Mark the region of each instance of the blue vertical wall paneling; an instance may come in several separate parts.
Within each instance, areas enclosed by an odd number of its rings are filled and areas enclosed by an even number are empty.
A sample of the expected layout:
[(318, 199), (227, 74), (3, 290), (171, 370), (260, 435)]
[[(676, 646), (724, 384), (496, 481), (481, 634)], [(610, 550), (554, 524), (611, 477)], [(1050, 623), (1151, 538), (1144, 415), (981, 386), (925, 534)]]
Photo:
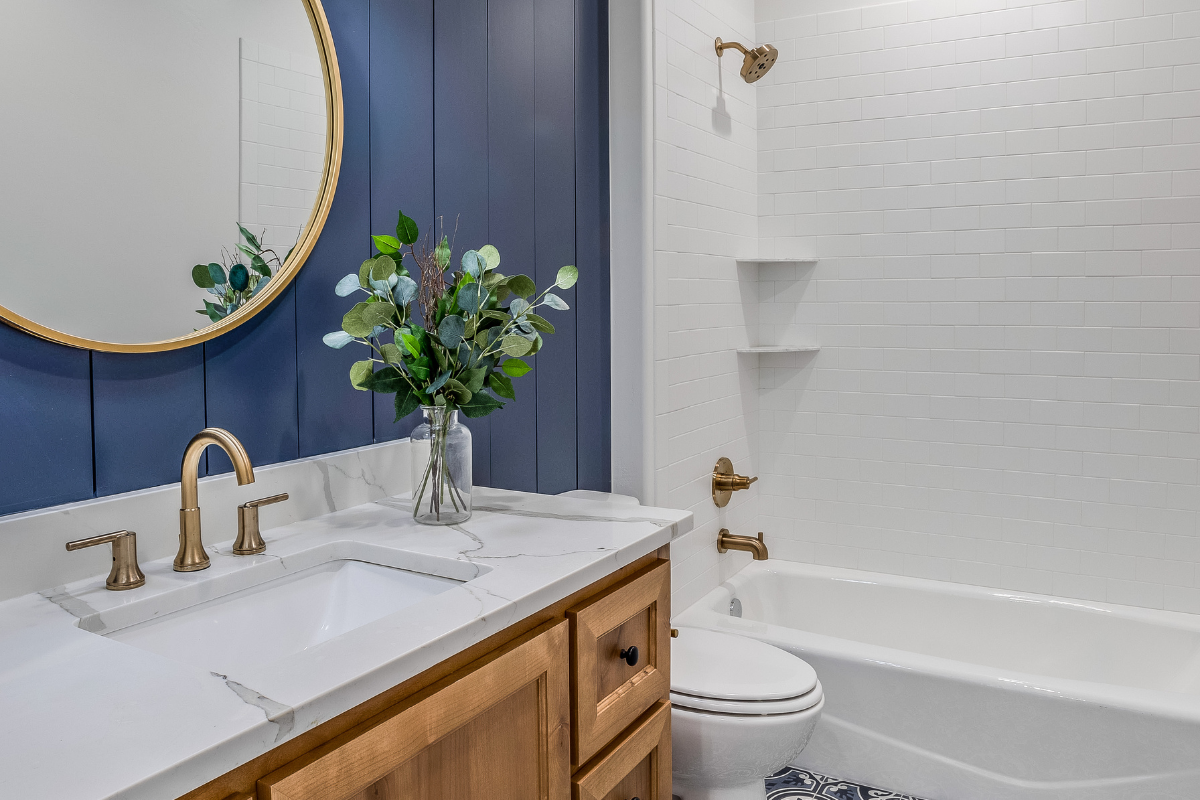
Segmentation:
[(182, 452), (192, 436), (206, 426), (204, 344), (177, 350), (146, 354), (92, 353), (95, 490), (99, 497), (179, 481)]
[(90, 353), (46, 342), (0, 323), (0, 515), (88, 498), (93, 494)]
[[(548, 492), (608, 486), (608, 350), (606, 0), (390, 0), (341, 0), (326, 7), (339, 57), (346, 127), (338, 191), (321, 238), (293, 285), (256, 318), (219, 339), (186, 350), (140, 355), (90, 353), (49, 343), (0, 325), (0, 514), (177, 481), (183, 444), (205, 424), (227, 427), (242, 439), (257, 466), (406, 435), (407, 425), (393, 426), (390, 398), (375, 398), (351, 388), (346, 373), (362, 352), (329, 350), (321, 335), (338, 328), (345, 309), (332, 292), (333, 284), (372, 253), (369, 234), (390, 231), (398, 205), (426, 227), (435, 213), (459, 224), (456, 252), (491, 241), (501, 249), (505, 273), (526, 272), (545, 287), (563, 263), (580, 266), (581, 285), (563, 294), (573, 311), (546, 315), (558, 326), (530, 375), (516, 381), (520, 399), (489, 419), (473, 421), (477, 483)], [(210, 450), (207, 472), (225, 471), (229, 460)]]
[[(434, 74), (433, 114), (435, 214), (445, 219), (447, 228), (455, 230), (457, 254), (489, 243), (488, 58), (488, 0), (439, 0), (434, 7), (433, 63), (437, 65)], [(473, 434), (473, 480), (476, 485), (491, 485), (491, 421), (490, 417), (464, 421)]]
[[(504, 274), (535, 274), (535, 188), (536, 152), (534, 124), (536, 111), (535, 84), (535, 0), (498, 0), (489, 4), (488, 67), (489, 211), (491, 242), (500, 250)], [(536, 440), (537, 420), (537, 379), (532, 374), (513, 380), (518, 398), (491, 416), (491, 468), (493, 486), (534, 492), (537, 488)], [(532, 360), (535, 371), (538, 367), (536, 355)]]
[[(540, 289), (553, 283), (560, 266), (576, 262), (575, 216), (575, 143), (574, 82), (575, 36), (574, 3), (557, 0), (535, 0), (534, 55), (535, 133), (535, 279)], [(537, 387), (537, 491), (554, 494), (577, 488), (576, 387), (576, 288), (565, 290), (553, 290), (572, 308), (568, 311), (542, 310), (557, 330), (538, 357), (534, 376)]]
[[(432, 241), (436, 234), (430, 227), (434, 214), (434, 117), (433, 0), (376, 0), (371, 4), (370, 141), (371, 234), (394, 235), (398, 209), (416, 221)], [(407, 437), (421, 415), (417, 412), (396, 424), (393, 395), (374, 394), (374, 434), (376, 442)], [(416, 266), (409, 257), (404, 264), (419, 282)]]
[[(299, 430), (297, 418), (297, 382), (295, 286), (289, 286), (266, 310), (227, 334), (204, 343), (206, 424), (235, 432), (254, 464), (267, 464), (296, 459), (299, 454)], [(207, 450), (208, 475), (232, 471), (230, 459), (219, 447)]]
[(342, 316), (350, 307), (332, 293), (337, 281), (348, 272), (356, 272), (362, 261), (370, 255), (370, 202), (371, 168), (369, 111), (370, 75), (370, 6), (368, 0), (340, 0), (325, 5), (335, 44), (342, 80), (345, 132), (340, 178), (328, 219), (314, 250), (296, 278), (296, 317), (298, 377), (299, 449), (302, 457), (369, 444), (373, 441), (372, 397), (351, 387), (348, 376), (351, 365), (363, 357), (361, 346), (349, 346), (337, 351), (324, 346), (321, 336), (340, 329)]
[(610, 283), (609, 245), (610, 239), (608, 165), (608, 48), (608, 0), (575, 0), (575, 123), (576, 263), (584, 282), (574, 294), (577, 325), (577, 464), (579, 488), (603, 491), (611, 489)]

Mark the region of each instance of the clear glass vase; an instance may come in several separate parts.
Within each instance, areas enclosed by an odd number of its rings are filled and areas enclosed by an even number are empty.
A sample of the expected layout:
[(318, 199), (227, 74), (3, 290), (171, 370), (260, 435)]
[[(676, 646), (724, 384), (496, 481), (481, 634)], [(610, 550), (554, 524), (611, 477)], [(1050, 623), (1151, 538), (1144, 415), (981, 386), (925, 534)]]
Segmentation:
[(411, 433), (411, 462), (413, 517), (419, 523), (433, 525), (448, 525), (463, 522), (471, 517), (472, 469), (472, 438), (469, 429), (458, 421), (458, 410), (448, 411), (442, 406), (422, 406), (423, 421)]

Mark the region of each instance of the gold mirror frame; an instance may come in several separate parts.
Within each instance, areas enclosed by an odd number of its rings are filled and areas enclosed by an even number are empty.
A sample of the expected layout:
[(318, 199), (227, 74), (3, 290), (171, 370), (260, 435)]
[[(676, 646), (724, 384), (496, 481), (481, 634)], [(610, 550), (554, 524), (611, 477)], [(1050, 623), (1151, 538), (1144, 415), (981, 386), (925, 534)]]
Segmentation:
[(0, 319), (14, 327), (43, 339), (78, 348), (107, 352), (134, 353), (160, 352), (191, 346), (217, 337), (244, 323), (271, 303), (291, 282), (310, 254), (325, 224), (338, 182), (344, 137), (341, 80), (335, 49), (327, 18), (320, 0), (303, 0), (315, 37), (325, 82), (327, 121), (324, 175), (317, 202), (311, 212), (302, 237), (293, 250), (292, 256), (274, 276), (265, 290), (236, 312), (204, 328), (183, 336), (151, 343), (129, 344), (113, 343), (74, 336), (43, 326), (0, 305)]

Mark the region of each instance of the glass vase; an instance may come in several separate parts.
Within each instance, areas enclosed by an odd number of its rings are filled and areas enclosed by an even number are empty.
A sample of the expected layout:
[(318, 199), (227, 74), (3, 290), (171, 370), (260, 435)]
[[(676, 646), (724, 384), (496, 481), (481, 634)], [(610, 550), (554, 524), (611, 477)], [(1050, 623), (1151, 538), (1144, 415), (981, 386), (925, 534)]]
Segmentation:
[(422, 406), (423, 421), (411, 432), (411, 462), (413, 517), (418, 523), (432, 525), (448, 525), (463, 522), (471, 517), (472, 469), (472, 440), (470, 430), (458, 421), (458, 410), (448, 411), (443, 406)]

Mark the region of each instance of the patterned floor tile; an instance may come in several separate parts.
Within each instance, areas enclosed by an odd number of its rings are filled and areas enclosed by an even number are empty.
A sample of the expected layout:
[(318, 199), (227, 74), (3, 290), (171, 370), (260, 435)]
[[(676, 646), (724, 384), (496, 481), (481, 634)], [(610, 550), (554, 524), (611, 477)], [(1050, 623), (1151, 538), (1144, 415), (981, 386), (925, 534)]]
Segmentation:
[(767, 800), (920, 800), (917, 798), (885, 790), (863, 786), (807, 771), (793, 768), (787, 768), (766, 779)]

